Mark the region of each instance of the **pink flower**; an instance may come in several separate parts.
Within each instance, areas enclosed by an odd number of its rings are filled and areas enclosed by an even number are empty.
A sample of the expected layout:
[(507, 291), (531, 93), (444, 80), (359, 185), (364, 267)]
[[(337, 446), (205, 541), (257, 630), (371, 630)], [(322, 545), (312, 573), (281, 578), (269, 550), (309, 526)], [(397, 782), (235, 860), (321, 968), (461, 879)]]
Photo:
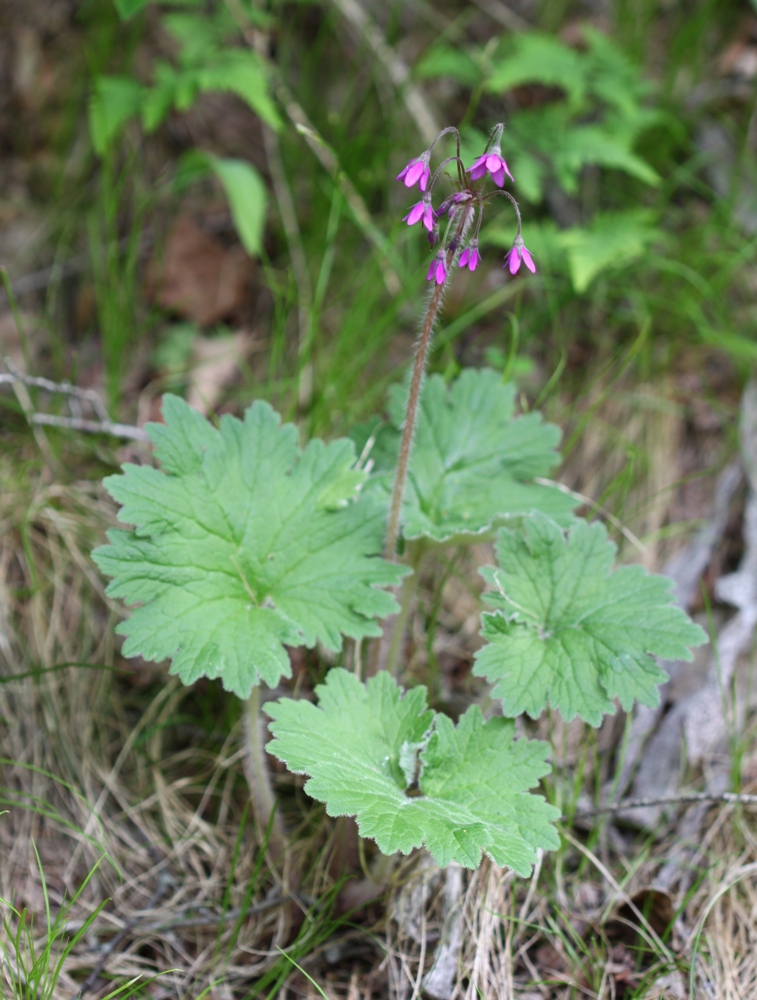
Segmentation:
[(497, 187), (503, 188), (505, 173), (514, 182), (513, 178), (498, 146), (477, 159), (467, 172), (471, 173), (472, 180), (477, 180), (485, 176), (488, 171)]
[(430, 234), (434, 226), (434, 214), (430, 199), (428, 196), (421, 201), (417, 203), (411, 208), (409, 213), (404, 217), (402, 221), (407, 221), (408, 225), (413, 225), (420, 220)]
[(515, 237), (512, 249), (506, 254), (504, 267), (508, 267), (511, 274), (515, 275), (520, 268), (522, 261), (526, 266), (532, 273), (535, 273), (536, 268), (529, 252), (525, 246), (521, 235), (520, 234)]
[(430, 176), (430, 171), (429, 162), (430, 156), (428, 151), (419, 157), (411, 160), (397, 176), (396, 179), (404, 182), (405, 186), (409, 188), (418, 183), (421, 191), (425, 192)]
[(458, 261), (459, 267), (464, 268), (467, 266), (471, 272), (475, 271), (481, 259), (481, 256), (478, 250), (478, 242), (474, 238), (463, 251)]
[(435, 280), (437, 285), (442, 285), (446, 280), (447, 276), (446, 255), (444, 251), (440, 251), (433, 260), (429, 268), (427, 275), (427, 281)]

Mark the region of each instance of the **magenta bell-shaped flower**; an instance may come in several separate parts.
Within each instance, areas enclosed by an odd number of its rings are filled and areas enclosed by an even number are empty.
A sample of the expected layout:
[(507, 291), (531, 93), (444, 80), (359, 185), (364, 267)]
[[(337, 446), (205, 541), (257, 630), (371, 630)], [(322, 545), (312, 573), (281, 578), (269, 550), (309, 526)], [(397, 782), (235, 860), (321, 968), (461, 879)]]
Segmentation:
[(520, 268), (521, 262), (525, 263), (526, 267), (534, 274), (536, 269), (530, 253), (525, 246), (521, 235), (519, 233), (515, 239), (512, 248), (505, 257), (505, 263), (503, 266), (509, 268), (510, 274), (515, 275)]
[(440, 251), (432, 261), (427, 274), (427, 281), (435, 280), (437, 285), (442, 285), (446, 280), (447, 276), (446, 255), (444, 251)]
[(472, 180), (479, 180), (488, 172), (499, 189), (503, 187), (505, 174), (514, 182), (506, 162), (502, 156), (498, 144), (496, 147), (478, 158), (468, 170)]
[(467, 267), (471, 272), (475, 271), (481, 258), (478, 248), (478, 241), (474, 238), (463, 251), (458, 262), (459, 267), (463, 268)]
[(485, 153), (474, 162), (468, 170), (473, 181), (483, 178), (487, 172), (491, 175), (493, 181), (501, 189), (504, 185), (505, 174), (514, 182), (512, 175), (501, 153), (501, 138), (503, 133), (504, 125), (500, 122), (494, 129)]
[(433, 230), (435, 221), (433, 209), (429, 195), (421, 201), (412, 206), (408, 214), (404, 217), (402, 221), (407, 221), (408, 225), (413, 225), (421, 220), (423, 225), (429, 233)]
[(430, 177), (430, 167), (429, 165), (430, 155), (427, 151), (417, 158), (411, 160), (397, 176), (395, 180), (400, 180), (404, 182), (405, 186), (409, 188), (418, 183), (421, 191), (425, 193)]

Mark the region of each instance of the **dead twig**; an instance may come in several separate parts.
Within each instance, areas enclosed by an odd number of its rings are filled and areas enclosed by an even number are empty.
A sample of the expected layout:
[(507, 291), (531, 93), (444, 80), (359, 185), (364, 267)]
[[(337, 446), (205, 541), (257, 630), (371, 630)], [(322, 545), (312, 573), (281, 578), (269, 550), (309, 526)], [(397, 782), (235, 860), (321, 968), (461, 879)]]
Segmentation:
[(10, 378), (13, 391), (30, 428), (41, 453), (47, 465), (55, 474), (58, 470), (58, 464), (46, 436), (39, 426), (35, 426), (34, 418), (35, 414), (34, 407), (26, 385), (11, 358), (5, 357), (4, 362), (10, 373)]
[(436, 949), (432, 966), (421, 980), (422, 990), (436, 1000), (451, 1000), (454, 991), (462, 942), (462, 926), (463, 870), (458, 864), (452, 864), (445, 870), (444, 917), (441, 940)]
[[(244, 18), (238, 18), (241, 33), (247, 44), (265, 60), (271, 73), (270, 82), (274, 95), (297, 131), (334, 182), (347, 204), (358, 227), (379, 253), (378, 261), (384, 283), (389, 293), (395, 297), (401, 291), (402, 283), (393, 263), (393, 252), (386, 237), (374, 223), (366, 203), (342, 167), (335, 152), (315, 127), (284, 81), (275, 63), (266, 52), (259, 35), (246, 23)], [(282, 191), (280, 186), (276, 193), (280, 208), (284, 206), (283, 224), (291, 226), (292, 220), (286, 204), (287, 198), (285, 193), (283, 204), (280, 198)], [(274, 162), (274, 171), (278, 168)]]
[(326, 171), (331, 176), (347, 203), (355, 221), (368, 240), (372, 243), (379, 253), (379, 263), (385, 285), (390, 294), (397, 295), (401, 291), (402, 285), (398, 274), (394, 267), (392, 250), (386, 238), (373, 221), (365, 202), (341, 166), (335, 152), (314, 126), (287, 86), (276, 74), (274, 66), (268, 62), (273, 70), (272, 85), (275, 95), (297, 131), (304, 139), (306, 143)]
[(73, 396), (91, 403), (100, 420), (108, 422), (109, 418), (107, 411), (99, 395), (93, 390), (80, 388), (67, 382), (57, 383), (43, 377), (31, 376), (17, 370), (12, 370), (10, 374), (0, 374), (0, 384), (7, 384), (19, 381), (28, 386), (40, 388), (49, 392)]
[[(304, 906), (314, 905), (312, 901), (294, 894), (278, 894), (260, 903), (243, 907), (234, 907), (223, 912), (213, 913), (207, 908), (193, 914), (187, 914), (193, 907), (182, 907), (176, 913), (183, 914), (149, 922), (137, 922), (130, 930), (134, 936), (152, 935), (178, 929), (213, 928), (227, 922), (236, 920), (240, 917), (251, 917), (283, 905), (292, 900), (298, 901)], [(66, 933), (74, 933), (80, 930), (85, 921), (77, 920), (67, 922), (64, 929)], [(89, 933), (96, 937), (109, 932), (114, 928), (90, 926)], [(125, 926), (118, 930), (118, 934), (125, 930)]]
[(701, 793), (686, 793), (649, 798), (627, 799), (619, 802), (590, 808), (577, 810), (576, 815), (586, 817), (606, 813), (614, 813), (628, 809), (644, 808), (672, 804), (683, 804), (717, 802), (757, 806), (757, 794), (722, 792), (703, 792)]
[(33, 424), (58, 427), (89, 433), (99, 433), (132, 440), (149, 441), (149, 437), (144, 428), (107, 421), (95, 421), (78, 418), (36, 413), (31, 418)]
[[(94, 390), (80, 388), (67, 382), (57, 383), (43, 377), (27, 375), (16, 368), (11, 359), (5, 358), (9, 374), (0, 373), (0, 385), (6, 384), (12, 387), (26, 418), (45, 457), (54, 462), (47, 440), (37, 428), (45, 425), (89, 433), (99, 433), (132, 440), (148, 441), (149, 437), (143, 428), (112, 421), (102, 400)], [(89, 403), (96, 415), (96, 419), (87, 419), (80, 416), (62, 416), (36, 412), (26, 387), (32, 387)]]
[(624, 536), (643, 556), (647, 554), (647, 548), (631, 530), (625, 526), (622, 522), (603, 506), (595, 501), (591, 497), (571, 489), (564, 484), (552, 479), (537, 476), (534, 480), (535, 483), (553, 488), (589, 507), (610, 523), (617, 530), (621, 532)]

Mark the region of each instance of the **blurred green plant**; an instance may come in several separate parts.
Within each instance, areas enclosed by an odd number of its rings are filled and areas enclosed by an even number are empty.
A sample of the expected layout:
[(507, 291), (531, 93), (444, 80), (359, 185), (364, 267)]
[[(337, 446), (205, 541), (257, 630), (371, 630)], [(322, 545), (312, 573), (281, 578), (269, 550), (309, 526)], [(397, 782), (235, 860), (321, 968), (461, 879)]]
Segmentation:
[[(458, 50), (444, 43), (434, 46), (421, 60), (415, 71), (421, 77), (451, 76), (473, 90), (471, 109), (483, 93), (509, 95), (516, 108), (509, 118), (506, 136), (508, 157), (515, 175), (519, 196), (537, 205), (556, 187), (571, 198), (577, 197), (586, 169), (618, 171), (650, 188), (660, 184), (658, 172), (634, 149), (643, 133), (665, 120), (662, 110), (648, 103), (654, 89), (618, 45), (593, 27), (583, 28), (583, 49), (573, 48), (554, 36), (535, 32), (501, 38), (493, 50)], [(644, 255), (650, 245), (662, 239), (655, 212), (641, 208), (604, 212), (600, 203), (589, 209), (586, 224), (560, 232), (548, 222), (534, 242), (534, 249), (543, 262), (545, 255), (558, 273), (567, 271), (575, 292), (582, 294), (603, 271), (627, 267)], [(496, 225), (483, 230), (483, 242), (508, 248), (513, 236)], [(481, 136), (468, 128), (466, 141), (481, 144)], [(532, 107), (520, 107), (521, 100), (531, 101)]]
[[(175, 58), (154, 60), (150, 83), (144, 83), (134, 75), (96, 73), (92, 82), (88, 112), (92, 148), (102, 163), (100, 202), (90, 220), (89, 231), (98, 315), (110, 405), (116, 405), (124, 372), (124, 358), (136, 325), (136, 270), (144, 213), (156, 196), (150, 191), (128, 205), (126, 197), (134, 171), (134, 150), (119, 158), (119, 140), (132, 122), (147, 136), (156, 131), (173, 110), (187, 112), (203, 93), (226, 92), (237, 94), (270, 128), (279, 129), (281, 122), (269, 92), (266, 65), (256, 52), (234, 44), (240, 31), (224, 4), (208, 9), (194, 1), (160, 4), (160, 25), (174, 44)], [(246, 252), (253, 257), (261, 253), (267, 205), (266, 185), (253, 166), (241, 160), (221, 157), (196, 148), (180, 159), (175, 170), (173, 190), (178, 192), (205, 176), (214, 175), (224, 189), (237, 233)], [(117, 0), (116, 8), (123, 20), (133, 16), (147, 4), (135, 0)], [(267, 23), (266, 17), (245, 4), (245, 14), (252, 25)], [(130, 216), (130, 234), (125, 241), (119, 239), (123, 213)]]
[[(419, 78), (452, 78), (470, 95), (465, 121), (473, 122), (479, 101), (502, 97), (508, 112), (506, 146), (519, 196), (535, 204), (547, 202), (548, 214), (528, 226), (527, 241), (544, 279), (544, 297), (529, 303), (529, 328), (543, 330), (548, 324), (562, 343), (567, 335), (592, 336), (586, 324), (587, 299), (591, 304), (605, 344), (612, 348), (628, 324), (631, 337), (651, 323), (658, 343), (683, 336), (724, 351), (746, 372), (753, 363), (757, 350), (750, 328), (739, 314), (745, 266), (755, 258), (754, 241), (739, 219), (738, 185), (728, 198), (714, 188), (695, 134), (703, 110), (682, 101), (681, 81), (705, 72), (712, 46), (701, 43), (700, 35), (711, 22), (713, 5), (670, 31), (664, 60), (655, 59), (656, 82), (646, 78), (643, 68), (628, 55), (643, 28), (629, 33), (627, 11), (614, 39), (586, 25), (576, 46), (547, 33), (530, 32), (493, 39), (486, 47), (456, 46), (446, 41), (433, 44), (414, 69)], [(481, 243), (509, 249), (513, 233), (497, 222), (482, 229)], [(470, 126), (463, 131), (464, 147), (476, 148), (483, 138)], [(731, 123), (735, 157), (744, 127)], [(613, 324), (614, 337), (606, 338), (608, 321)]]
[[(508, 155), (522, 198), (539, 204), (555, 186), (571, 198), (577, 196), (586, 168), (620, 172), (650, 188), (659, 185), (659, 173), (634, 149), (644, 132), (664, 121), (663, 111), (647, 104), (653, 87), (611, 38), (588, 26), (583, 29), (584, 48), (575, 49), (554, 36), (534, 32), (501, 38), (491, 55), (485, 50), (459, 50), (444, 43), (434, 46), (417, 65), (415, 73), (424, 78), (451, 76), (475, 91), (471, 106), (482, 93), (509, 95), (517, 107), (509, 118), (506, 135)], [(638, 210), (606, 212), (597, 207), (586, 224), (559, 233), (550, 225), (534, 245), (539, 256), (545, 251), (559, 270), (567, 270), (575, 291), (582, 294), (599, 274), (612, 267), (623, 267), (640, 258), (661, 235), (653, 212)], [(489, 226), (482, 238), (490, 244), (509, 247), (513, 235)], [(469, 128), (466, 139), (479, 145), (482, 138)], [(547, 241), (549, 248), (535, 245)]]
[[(190, 109), (202, 93), (229, 92), (236, 94), (270, 127), (279, 129), (281, 121), (269, 92), (266, 66), (256, 52), (230, 44), (239, 29), (224, 5), (218, 5), (207, 13), (191, 0), (187, 0), (183, 10), (161, 13), (161, 25), (178, 48), (175, 62), (159, 59), (153, 66), (151, 84), (144, 84), (132, 76), (99, 75), (94, 79), (89, 108), (89, 125), (93, 147), (98, 156), (105, 159), (129, 122), (139, 120), (146, 134), (154, 133), (173, 109), (182, 112)], [(265, 186), (255, 168), (243, 161), (221, 158), (195, 150), (190, 161), (190, 169), (183, 170), (183, 179), (213, 172), (221, 183), (227, 195), (233, 219), (242, 243), (251, 256), (260, 252), (266, 202)], [(143, 4), (122, 0), (116, 6), (122, 16), (132, 16)], [(251, 7), (249, 14), (252, 23), (258, 23), (260, 18)]]
[(576, 195), (582, 171), (587, 165), (621, 171), (648, 185), (659, 184), (659, 176), (647, 161), (633, 150), (643, 132), (661, 121), (661, 111), (645, 103), (653, 90), (638, 69), (609, 37), (590, 27), (583, 28), (584, 49), (578, 50), (552, 36), (535, 32), (501, 38), (492, 56), (483, 51), (455, 49), (441, 43), (430, 50), (415, 69), (420, 77), (451, 76), (468, 86), (497, 95), (536, 85), (542, 90), (530, 97), (533, 107), (520, 107), (510, 115), (507, 131), (508, 162), (512, 165), (522, 197), (536, 204), (542, 200), (549, 185), (556, 182), (568, 195)]

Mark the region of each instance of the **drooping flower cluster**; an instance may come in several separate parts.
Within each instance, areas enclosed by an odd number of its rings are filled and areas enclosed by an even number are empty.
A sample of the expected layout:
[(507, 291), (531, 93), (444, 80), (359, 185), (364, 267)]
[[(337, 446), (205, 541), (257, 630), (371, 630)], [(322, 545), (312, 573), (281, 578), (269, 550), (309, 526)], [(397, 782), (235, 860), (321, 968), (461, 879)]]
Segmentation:
[[(409, 226), (421, 222), (427, 231), (432, 248), (438, 244), (439, 248), (428, 270), (427, 279), (443, 286), (448, 277), (450, 268), (456, 258), (459, 267), (474, 271), (481, 260), (478, 241), (484, 207), (493, 196), (502, 195), (510, 200), (516, 213), (517, 230), (512, 249), (506, 254), (504, 266), (513, 276), (518, 272), (522, 262), (534, 274), (535, 266), (531, 255), (525, 246), (521, 233), (521, 218), (517, 203), (509, 191), (504, 190), (505, 175), (513, 182), (513, 177), (501, 152), (502, 124), (498, 124), (493, 130), (483, 154), (466, 170), (460, 156), (460, 136), (454, 127), (445, 128), (421, 155), (411, 160), (396, 177), (410, 189), (417, 184), (423, 195), (403, 219)], [(448, 164), (455, 164), (457, 190), (447, 197), (434, 209), (432, 199), (433, 186)], [(451, 133), (456, 137), (457, 154), (447, 158), (431, 173), (430, 162), (433, 149), (441, 137)], [(487, 191), (485, 183), (488, 174), (497, 188)], [(467, 237), (475, 223), (473, 238)]]

